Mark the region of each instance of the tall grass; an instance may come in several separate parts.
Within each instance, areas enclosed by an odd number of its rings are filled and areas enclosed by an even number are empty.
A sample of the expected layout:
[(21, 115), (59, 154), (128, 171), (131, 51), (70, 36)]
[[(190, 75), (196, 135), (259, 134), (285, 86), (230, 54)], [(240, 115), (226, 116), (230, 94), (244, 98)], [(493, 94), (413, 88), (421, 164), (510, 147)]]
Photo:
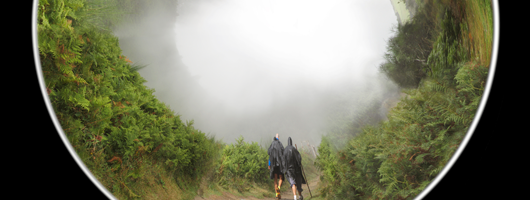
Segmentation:
[(422, 191), (435, 177), (453, 155), (465, 135), (476, 112), (484, 89), (484, 83), (487, 77), (487, 66), (490, 61), (492, 42), (492, 11), (488, 1), (424, 0), (420, 11), (415, 17), (427, 17), (425, 26), (432, 27), (424, 31), (437, 31), (428, 39), (434, 43), (426, 65), (433, 70), (426, 78), (422, 78), (418, 88), (403, 90), (409, 95), (390, 111), (388, 120), (375, 126), (365, 126), (362, 133), (349, 140), (346, 148), (333, 149), (330, 141), (324, 136), (318, 150), (320, 154), (316, 160), (316, 165), (322, 173), (322, 185), (319, 190), (325, 199), (411, 199)]
[(464, 32), (466, 37), (463, 38), (468, 41), (464, 43), (469, 50), (471, 56), (475, 58), (480, 66), (488, 67), (490, 63), (492, 50), (493, 34), (493, 14), (490, 0), (475, 0), (471, 1), (465, 1), (465, 8), (467, 11), (465, 16), (467, 28)]

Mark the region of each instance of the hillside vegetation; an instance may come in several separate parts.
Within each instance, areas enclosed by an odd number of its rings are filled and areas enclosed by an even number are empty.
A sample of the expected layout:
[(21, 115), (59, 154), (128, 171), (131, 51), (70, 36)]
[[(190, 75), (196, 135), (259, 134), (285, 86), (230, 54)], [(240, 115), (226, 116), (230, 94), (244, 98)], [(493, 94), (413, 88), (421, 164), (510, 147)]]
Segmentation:
[[(417, 13), (408, 23), (398, 26), (393, 37), (389, 40), (385, 63), (380, 66), (381, 71), (402, 88), (407, 95), (391, 110), (387, 120), (377, 124), (364, 126), (361, 133), (350, 133), (357, 135), (343, 148), (334, 148), (335, 138), (331, 132), (322, 139), (316, 164), (322, 172), (320, 189), (323, 197), (330, 199), (412, 199), (417, 195), (435, 178), (455, 152), (472, 122), (483, 93), (490, 60), (493, 29), (491, 1), (476, 1), (426, 0), (420, 2), (420, 7)], [(356, 121), (341, 124), (347, 127), (356, 127)], [(367, 114), (357, 113), (360, 117)]]
[[(101, 184), (118, 199), (193, 199), (198, 196), (205, 196), (227, 192), (261, 198), (274, 196), (272, 181), (269, 177), (267, 149), (268, 145), (263, 146), (256, 143), (246, 143), (242, 137), (229, 145), (216, 140), (193, 127), (193, 121), (184, 122), (165, 104), (159, 101), (153, 94), (155, 90), (144, 86), (145, 81), (137, 71), (147, 66), (136, 65), (123, 54), (117, 37), (113, 35), (113, 29), (124, 23), (134, 24), (148, 7), (161, 8), (160, 12), (175, 16), (175, 0), (159, 1), (125, 0), (80, 0), (76, 1), (54, 0), (40, 0), (38, 7), (38, 20), (37, 29), (39, 54), (47, 92), (58, 120), (69, 141), (84, 164)], [(304, 164), (311, 165), (314, 158), (305, 159), (309, 153), (303, 152)], [(309, 172), (316, 172), (315, 167), (309, 166)]]
[(193, 127), (193, 122), (184, 122), (165, 104), (157, 100), (153, 94), (154, 90), (142, 85), (145, 81), (137, 71), (143, 66), (136, 66), (121, 53), (117, 37), (112, 35), (112, 28), (123, 20), (130, 20), (139, 7), (151, 5), (150, 1), (119, 0), (114, 1), (56, 0), (40, 0), (38, 7), (38, 22), (37, 27), (39, 53), (47, 91), (57, 118), (70, 143), (86, 166), (99, 181), (115, 196), (120, 199), (135, 198), (189, 199), (193, 197), (196, 186), (207, 167), (206, 163), (222, 148), (220, 144), (216, 143), (214, 137), (208, 136)]
[[(47, 92), (58, 120), (71, 145), (86, 166), (108, 191), (120, 199), (191, 199), (206, 192), (226, 191), (258, 197), (274, 197), (272, 181), (268, 178), (267, 159), (268, 144), (246, 143), (242, 137), (233, 144), (227, 145), (193, 127), (193, 121), (182, 121), (177, 114), (153, 95), (154, 90), (145, 86), (145, 81), (137, 71), (144, 67), (134, 63), (121, 53), (118, 38), (111, 32), (122, 23), (133, 24), (147, 8), (155, 6), (175, 16), (176, 0), (39, 0), (37, 29), (39, 54)], [(337, 108), (330, 120), (330, 132), (323, 138), (318, 150), (318, 156), (315, 160), (310, 151), (301, 150), (305, 172), (311, 180), (317, 173), (314, 163), (321, 174), (319, 196), (328, 199), (411, 199), (424, 189), (442, 169), (459, 145), (473, 119), (483, 93), (490, 60), (493, 28), (491, 5), (489, 1), (420, 0), (419, 9), (410, 22), (396, 27), (395, 36), (389, 40), (386, 62), (379, 68), (408, 95), (391, 110), (387, 121), (381, 122), (380, 103), (370, 101), (384, 95), (379, 93), (373, 97), (364, 97), (363, 108)]]

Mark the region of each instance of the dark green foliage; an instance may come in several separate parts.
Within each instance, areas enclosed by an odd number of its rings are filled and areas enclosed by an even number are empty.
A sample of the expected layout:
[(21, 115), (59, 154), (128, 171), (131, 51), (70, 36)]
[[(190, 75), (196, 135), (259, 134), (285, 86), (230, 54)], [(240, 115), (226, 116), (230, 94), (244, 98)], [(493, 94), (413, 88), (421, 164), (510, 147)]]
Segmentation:
[[(465, 23), (459, 23), (449, 7), (443, 7), (447, 12), (439, 22), (439, 26), (432, 29), (440, 31), (432, 36), (434, 48), (429, 52), (427, 64), (423, 66), (432, 70), (419, 80), (417, 88), (402, 90), (409, 96), (401, 99), (397, 106), (391, 110), (388, 120), (376, 125), (364, 126), (361, 133), (350, 133), (357, 135), (349, 141), (347, 145), (339, 150), (334, 150), (331, 144), (337, 141), (327, 139), (333, 137), (331, 132), (329, 136), (323, 138), (319, 150), (320, 156), (316, 159), (316, 164), (323, 173), (322, 179), (323, 185), (321, 193), (328, 199), (412, 199), (422, 191), (438, 174), (453, 155), (466, 133), (474, 117), (483, 93), (488, 71), (488, 67), (477, 65), (478, 61), (469, 59), (463, 45), (460, 44), (462, 31), (459, 27), (465, 27)], [(349, 123), (344, 126), (354, 127), (356, 123)]]
[[(344, 109), (345, 110), (334, 112), (333, 115), (334, 115), (330, 120), (330, 124), (332, 124), (327, 131), (328, 135), (327, 138), (333, 143), (332, 148), (336, 149), (339, 148), (343, 148), (348, 142), (351, 139), (360, 133), (361, 133), (363, 128), (368, 125), (376, 125), (382, 118), (379, 112), (381, 108), (381, 102), (375, 101), (370, 102), (365, 104), (367, 105), (362, 105), (362, 103), (357, 104), (357, 109), (353, 111)], [(348, 116), (350, 112), (356, 114)]]
[[(399, 24), (395, 30), (395, 35), (388, 40), (387, 45), (387, 53), (383, 56), (387, 61), (379, 66), (380, 70), (384, 73), (393, 81), (402, 88), (414, 88), (418, 87), (421, 80), (427, 76), (427, 73), (432, 73), (432, 69), (427, 63), (428, 58), (430, 53), (433, 48), (433, 38), (437, 32), (436, 22), (436, 18), (440, 13), (439, 9), (434, 5), (434, 1), (426, 1), (416, 15), (415, 15), (407, 22), (403, 24)], [(435, 15), (435, 19), (430, 15)]]
[(485, 67), (478, 67), (472, 64), (460, 64), (456, 77), (458, 84), (456, 88), (452, 88), (445, 91), (439, 91), (434, 87), (436, 83), (431, 80), (424, 80), (421, 86), (416, 90), (408, 90), (409, 98), (403, 99), (391, 113), (388, 120), (378, 126), (367, 126), (363, 128), (363, 132), (349, 142), (343, 150), (333, 152), (327, 139), (323, 138), (319, 151), (320, 155), (316, 162), (323, 173), (322, 179), (325, 184), (322, 188), (322, 193), (333, 199), (346, 199), (387, 198), (391, 199), (412, 198), (424, 189), (427, 184), (439, 173), (459, 145), (473, 119), (484, 88), (483, 83), (486, 77), (487, 71)]
[(420, 80), (426, 76), (425, 69), (427, 68), (425, 65), (428, 54), (430, 51), (430, 44), (426, 36), (417, 33), (424, 33), (425, 31), (421, 25), (415, 23), (415, 19), (410, 23), (406, 23), (403, 25), (398, 25), (396, 36), (389, 39), (387, 48), (388, 52), (385, 55), (386, 63), (381, 64), (380, 68), (389, 78), (402, 87), (417, 87)]
[(435, 41), (433, 45), (434, 47), (427, 61), (429, 66), (431, 66), (431, 77), (435, 78), (446, 84), (453, 86), (457, 85), (456, 84), (456, 80), (453, 79), (458, 70), (457, 63), (465, 59), (466, 54), (463, 49), (461, 44), (457, 40), (460, 36), (460, 24), (456, 23), (453, 19), (453, 17), (450, 11), (446, 11), (445, 18), (442, 22), (442, 31)]
[(222, 155), (216, 167), (216, 178), (220, 186), (235, 188), (240, 192), (249, 191), (251, 184), (247, 183), (270, 183), (269, 171), (267, 167), (268, 165), (268, 157), (267, 150), (259, 146), (257, 142), (249, 143), (245, 143), (243, 137), (240, 137), (235, 144), (226, 145), (222, 151)]
[(337, 171), (336, 167), (341, 167), (337, 165), (337, 160), (335, 156), (335, 152), (332, 152), (332, 147), (326, 137), (322, 137), (322, 140), (318, 148), (318, 155), (315, 161), (315, 165), (317, 169), (321, 171), (324, 174), (320, 178), (322, 182), (326, 181), (331, 184), (329, 184), (323, 187), (321, 186), (320, 188), (322, 196), (326, 197), (328, 193), (331, 193), (332, 187), (339, 184), (333, 184), (336, 179), (336, 171)]
[[(168, 106), (157, 100), (153, 94), (154, 90), (142, 85), (145, 81), (137, 71), (141, 66), (131, 66), (130, 61), (122, 55), (117, 38), (107, 31), (108, 25), (120, 20), (110, 22), (90, 17), (109, 13), (110, 11), (101, 12), (106, 8), (113, 2), (117, 5), (118, 1), (107, 1), (107, 7), (95, 7), (95, 1), (82, 1), (40, 0), (38, 10), (38, 35), (39, 53), (47, 91), (56, 115), (68, 139), (84, 163), (111, 192), (115, 186), (110, 183), (127, 185), (122, 181), (141, 178), (140, 162), (152, 159), (164, 162), (167, 170), (175, 174), (175, 178), (198, 179), (204, 170), (203, 164), (213, 156), (217, 148), (213, 137), (209, 137), (193, 127), (193, 121), (184, 123), (180, 119)], [(137, 192), (126, 189), (129, 197), (136, 197)], [(115, 173), (124, 174), (117, 177)]]

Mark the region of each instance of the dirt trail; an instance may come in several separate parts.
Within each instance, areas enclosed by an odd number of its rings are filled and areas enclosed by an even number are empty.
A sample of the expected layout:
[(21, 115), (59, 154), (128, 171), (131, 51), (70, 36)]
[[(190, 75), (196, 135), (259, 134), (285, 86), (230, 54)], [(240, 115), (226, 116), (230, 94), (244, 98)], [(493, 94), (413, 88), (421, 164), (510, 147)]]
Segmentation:
[[(203, 192), (201, 192), (207, 188), (202, 188), (207, 185), (207, 179), (203, 177), (203, 183), (201, 184), (201, 188), (199, 192), (199, 195), (194, 198), (194, 200), (275, 200), (278, 198), (258, 198), (250, 196), (237, 196), (228, 192), (224, 191), (223, 190), (222, 195), (212, 195), (205, 197), (201, 197)], [(309, 180), (308, 181), (310, 190), (311, 190), (311, 195), (310, 193), (307, 184), (302, 185), (303, 189), (302, 195), (304, 196), (304, 200), (313, 199), (317, 199), (320, 195), (317, 191), (318, 184), (320, 181), (318, 176)], [(292, 190), (289, 189), (289, 182), (283, 182), (281, 192), (282, 200), (294, 200), (293, 197)], [(269, 192), (274, 193), (274, 190)], [(310, 198), (312, 193), (313, 198)], [(271, 180), (271, 184), (273, 184), (272, 182)]]
[[(272, 196), (276, 193), (272, 190), (270, 191), (263, 188), (258, 187), (251, 189), (251, 194), (243, 195), (235, 195), (238, 193), (235, 191), (228, 191), (224, 190), (220, 191), (214, 191), (208, 188), (209, 183), (215, 180), (210, 179), (213, 175), (213, 168), (210, 168), (206, 175), (202, 178), (200, 186), (198, 190), (198, 195), (192, 200), (263, 200), (275, 200), (278, 198), (270, 197), (262, 197), (265, 196)], [(303, 155), (310, 156), (305, 159), (309, 159), (308, 166), (304, 166), (304, 172), (307, 179), (308, 184), (303, 184), (302, 186), (303, 190), (302, 195), (304, 196), (304, 200), (310, 200), (308, 199), (317, 200), (322, 199), (318, 192), (318, 188), (320, 181), (320, 173), (315, 167), (309, 163), (313, 163), (316, 155), (311, 154), (311, 151), (304, 151), (302, 148), (301, 150), (306, 153)], [(293, 200), (293, 194), (289, 184), (286, 179), (282, 184), (281, 189), (281, 194), (282, 200)], [(271, 186), (274, 184), (272, 179), (270, 181)], [(263, 198), (257, 198), (256, 196), (261, 197)], [(267, 171), (263, 173), (270, 173)], [(253, 194), (259, 194), (254, 196)]]

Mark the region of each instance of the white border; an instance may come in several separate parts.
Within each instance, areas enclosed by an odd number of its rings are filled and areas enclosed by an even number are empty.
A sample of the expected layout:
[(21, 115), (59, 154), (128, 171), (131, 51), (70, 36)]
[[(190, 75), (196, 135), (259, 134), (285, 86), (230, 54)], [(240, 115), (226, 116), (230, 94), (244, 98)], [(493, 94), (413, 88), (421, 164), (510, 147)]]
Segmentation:
[[(490, 92), (497, 60), (499, 37), (499, 14), (497, 1), (492, 0), (493, 10), (494, 39), (493, 44), (491, 62), (485, 89), (480, 105), (472, 123), (464, 139), (455, 153), (443, 169), (437, 176), (415, 199), (423, 199), (445, 175), (453, 165), (460, 155), (469, 141), (477, 125), (482, 114)], [(32, 33), (33, 49), (35, 60), (35, 64), (37, 68), (37, 72), (41, 90), (44, 100), (51, 118), (63, 142), (70, 153), (82, 170), (95, 185), (110, 199), (116, 199), (90, 172), (78, 156), (66, 137), (60, 124), (57, 119), (46, 91), (42, 73), (42, 69), (38, 49), (37, 34), (36, 30), (37, 24), (37, 16), (38, 0), (34, 1), (32, 16)]]
[(35, 64), (37, 68), (37, 72), (41, 91), (46, 105), (51, 118), (54, 123), (55, 127), (59, 133), (59, 135), (68, 150), (79, 166), (91, 181), (97, 186), (99, 190), (103, 193), (110, 199), (117, 199), (96, 179), (81, 160), (71, 145), (57, 119), (54, 111), (46, 91), (42, 73), (42, 69), (38, 50), (37, 31), (36, 32), (37, 24), (37, 12), (38, 4), (39, 0), (34, 0), (33, 6), (32, 17), (32, 33), (33, 49), (35, 61)]
[(476, 113), (473, 121), (465, 137), (456, 152), (448, 162), (443, 169), (431, 183), (414, 199), (422, 199), (434, 188), (450, 169), (461, 154), (465, 147), (469, 141), (477, 125), (482, 114), (488, 98), (493, 80), (497, 59), (499, 38), (499, 17), (498, 4), (496, 0), (492, 0), (493, 20), (493, 35), (493, 42), (491, 58), (490, 66), (487, 79), (485, 88), (480, 104)]

